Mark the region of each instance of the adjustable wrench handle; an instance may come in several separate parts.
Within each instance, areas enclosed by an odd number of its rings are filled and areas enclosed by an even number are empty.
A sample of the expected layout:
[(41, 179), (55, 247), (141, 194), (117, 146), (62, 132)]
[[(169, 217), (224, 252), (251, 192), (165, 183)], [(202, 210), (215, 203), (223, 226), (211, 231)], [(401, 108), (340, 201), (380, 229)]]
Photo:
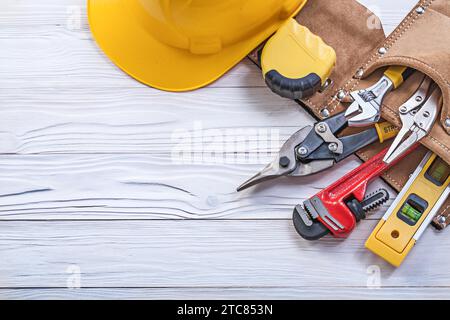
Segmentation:
[(386, 76), (391, 80), (394, 86), (394, 89), (396, 89), (405, 81), (416, 71), (412, 68), (401, 66), (392, 66), (386, 70), (384, 74)]
[(383, 159), (388, 150), (388, 147), (376, 155), (371, 159), (355, 169), (328, 187), (319, 192), (316, 196), (321, 202), (324, 207), (332, 218), (332, 220), (325, 215), (317, 217), (320, 222), (330, 230), (335, 237), (346, 237), (354, 228), (356, 224), (356, 218), (349, 208), (346, 203), (350, 200), (355, 199), (361, 202), (365, 196), (368, 184), (376, 178), (380, 176), (386, 171), (397, 163), (408, 154), (418, 147), (417, 143), (403, 155), (393, 162), (388, 164), (383, 161)]

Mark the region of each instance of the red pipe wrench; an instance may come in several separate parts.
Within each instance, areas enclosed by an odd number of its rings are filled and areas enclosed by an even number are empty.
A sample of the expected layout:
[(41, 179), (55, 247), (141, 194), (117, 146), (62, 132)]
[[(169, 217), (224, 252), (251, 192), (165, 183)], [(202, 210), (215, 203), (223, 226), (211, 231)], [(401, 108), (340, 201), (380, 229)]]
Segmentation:
[(383, 189), (365, 197), (368, 184), (373, 180), (381, 175), (418, 147), (418, 144), (415, 144), (393, 162), (389, 163), (384, 162), (383, 159), (389, 148), (385, 149), (366, 162), (343, 177), (304, 202), (303, 205), (297, 205), (293, 214), (293, 219), (294, 225), (298, 233), (304, 238), (308, 240), (316, 240), (331, 232), (334, 237), (343, 238), (347, 237), (354, 228), (357, 222), (365, 218), (367, 212), (384, 203), (389, 199), (389, 195), (387, 191)]

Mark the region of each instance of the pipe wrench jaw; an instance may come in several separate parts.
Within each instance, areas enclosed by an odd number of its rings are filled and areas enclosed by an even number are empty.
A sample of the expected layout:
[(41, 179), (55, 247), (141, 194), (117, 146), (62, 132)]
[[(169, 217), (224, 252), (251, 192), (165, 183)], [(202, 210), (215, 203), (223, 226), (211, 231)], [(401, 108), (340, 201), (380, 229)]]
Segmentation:
[(335, 237), (340, 238), (344, 238), (348, 236), (355, 227), (356, 223), (366, 218), (367, 213), (382, 205), (389, 200), (389, 194), (387, 190), (383, 189), (377, 191), (368, 195), (360, 202), (353, 194), (347, 200), (325, 200), (332, 198), (326, 193), (319, 194), (307, 200), (301, 205), (297, 205), (294, 210), (293, 216), (293, 220), (296, 231), (306, 240), (317, 240), (330, 233)]
[(297, 205), (294, 210), (293, 215), (293, 223), (296, 230), (299, 235), (306, 240), (312, 241), (317, 240), (321, 238), (330, 233), (329, 229), (316, 218), (313, 218), (311, 214), (301, 205)]
[(357, 220), (348, 207), (341, 200), (334, 203), (320, 199), (328, 196), (325, 194), (320, 194), (319, 194), (307, 200), (301, 205), (296, 206), (293, 216), (294, 226), (301, 237), (307, 240), (317, 240), (330, 233), (337, 238), (345, 238), (355, 227)]

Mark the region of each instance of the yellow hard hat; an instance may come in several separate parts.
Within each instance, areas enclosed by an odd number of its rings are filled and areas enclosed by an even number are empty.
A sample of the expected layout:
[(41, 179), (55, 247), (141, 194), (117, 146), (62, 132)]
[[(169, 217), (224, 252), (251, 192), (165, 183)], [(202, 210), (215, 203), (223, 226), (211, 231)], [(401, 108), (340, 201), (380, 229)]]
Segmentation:
[(110, 59), (131, 76), (144, 83), (157, 88), (170, 91), (183, 91), (195, 89), (206, 85), (216, 80), (241, 60), (250, 52), (278, 29), (282, 23), (299, 12), (307, 0), (88, 0), (88, 11), (90, 26), (96, 40)]

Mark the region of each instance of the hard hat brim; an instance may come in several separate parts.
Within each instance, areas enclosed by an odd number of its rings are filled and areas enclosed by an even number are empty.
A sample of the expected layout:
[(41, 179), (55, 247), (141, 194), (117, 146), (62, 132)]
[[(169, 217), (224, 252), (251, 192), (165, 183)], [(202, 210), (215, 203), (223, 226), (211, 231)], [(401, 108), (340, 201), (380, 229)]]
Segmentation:
[(157, 40), (143, 28), (135, 18), (128, 14), (122, 0), (88, 0), (88, 14), (90, 27), (96, 41), (108, 57), (125, 72), (140, 82), (158, 89), (169, 91), (189, 91), (205, 86), (215, 81), (243, 59), (255, 48), (277, 30), (284, 20), (239, 43), (223, 48), (218, 54), (199, 55), (191, 53), (187, 50), (179, 49), (169, 46)]

